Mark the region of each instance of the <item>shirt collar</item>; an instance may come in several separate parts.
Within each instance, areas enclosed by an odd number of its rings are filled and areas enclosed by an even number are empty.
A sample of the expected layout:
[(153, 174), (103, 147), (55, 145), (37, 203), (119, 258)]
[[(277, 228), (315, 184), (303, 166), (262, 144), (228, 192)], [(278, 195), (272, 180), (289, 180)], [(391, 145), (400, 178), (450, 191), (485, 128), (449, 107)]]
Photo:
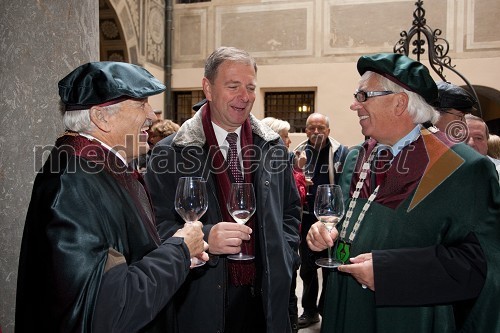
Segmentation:
[[(227, 142), (226, 144), (226, 139), (227, 135), (229, 132), (225, 130), (224, 129), (213, 122), (212, 123), (217, 142), (220, 147), (224, 146), (228, 146)], [(240, 137), (241, 130), (241, 126), (234, 131), (234, 133), (238, 134), (238, 137)], [(239, 144), (239, 139), (238, 142)]]
[(80, 135), (89, 139), (89, 140), (93, 140), (98, 141), (101, 145), (107, 149), (112, 153), (116, 155), (124, 164), (124, 165), (128, 165), (124, 157), (121, 155), (115, 150), (105, 143), (89, 134), (85, 133), (79, 133), (79, 135)]
[(381, 144), (377, 144), (378, 150), (379, 151), (383, 150), (384, 149), (390, 149), (393, 155), (393, 157), (395, 157), (407, 146), (419, 138), (420, 134), (420, 125), (416, 125), (412, 130), (392, 146)]

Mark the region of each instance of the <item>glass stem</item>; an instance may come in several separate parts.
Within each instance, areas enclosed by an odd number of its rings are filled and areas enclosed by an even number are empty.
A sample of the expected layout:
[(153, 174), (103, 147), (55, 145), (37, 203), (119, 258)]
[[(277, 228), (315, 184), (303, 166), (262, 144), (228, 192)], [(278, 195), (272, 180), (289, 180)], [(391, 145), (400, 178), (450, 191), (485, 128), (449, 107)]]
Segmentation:
[(248, 247), (248, 245), (250, 241), (243, 241), (242, 248), (241, 246), (241, 251), (239, 251), (243, 254), (249, 254)]

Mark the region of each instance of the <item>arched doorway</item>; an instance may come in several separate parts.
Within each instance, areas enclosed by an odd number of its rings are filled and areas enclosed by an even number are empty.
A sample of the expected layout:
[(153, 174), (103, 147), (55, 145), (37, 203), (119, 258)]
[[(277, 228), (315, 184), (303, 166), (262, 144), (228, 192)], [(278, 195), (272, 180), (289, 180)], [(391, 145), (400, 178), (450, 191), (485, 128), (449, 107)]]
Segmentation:
[(99, 0), (99, 32), (100, 40), (99, 44), (100, 48), (100, 61), (113, 61), (130, 62), (130, 59), (126, 43), (125, 36), (118, 17), (115, 10), (111, 5), (108, 0)]
[[(476, 114), (477, 116), (481, 116), (487, 124), (490, 132), (494, 134), (500, 135), (500, 91), (490, 87), (479, 85), (473, 85), (475, 91), (479, 99), (481, 107), (482, 115)], [(471, 91), (466, 85), (461, 87), (469, 91)]]

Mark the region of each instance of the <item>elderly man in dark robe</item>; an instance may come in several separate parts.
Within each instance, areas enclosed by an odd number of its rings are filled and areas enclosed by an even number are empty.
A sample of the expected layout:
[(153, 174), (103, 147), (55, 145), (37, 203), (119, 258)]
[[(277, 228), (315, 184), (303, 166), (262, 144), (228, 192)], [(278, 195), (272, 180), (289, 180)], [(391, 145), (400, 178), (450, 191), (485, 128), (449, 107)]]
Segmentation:
[(144, 69), (131, 64), (112, 62), (98, 62), (81, 65), (59, 82), (59, 92), (64, 108), (64, 121), (67, 132), (56, 140), (56, 144), (42, 169), (36, 177), (23, 235), (19, 265), (15, 332), (156, 332), (163, 329), (166, 319), (165, 305), (184, 281), (190, 271), (190, 257), (197, 256), (208, 259), (204, 249), (203, 233), (199, 222), (176, 232), (169, 239), (160, 239), (156, 229), (152, 207), (141, 176), (127, 165), (131, 160), (148, 149), (146, 129), (155, 117), (147, 97), (163, 92), (166, 87)]

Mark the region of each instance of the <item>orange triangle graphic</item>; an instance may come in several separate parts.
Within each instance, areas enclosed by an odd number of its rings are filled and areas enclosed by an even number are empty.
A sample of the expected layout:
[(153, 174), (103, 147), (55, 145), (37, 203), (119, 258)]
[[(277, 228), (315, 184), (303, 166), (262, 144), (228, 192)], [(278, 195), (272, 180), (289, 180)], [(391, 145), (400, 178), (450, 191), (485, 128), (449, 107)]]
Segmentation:
[(445, 144), (425, 128), (421, 131), (429, 160), (428, 164), (410, 204), (408, 208), (408, 212), (414, 208), (422, 201), (465, 162), (464, 159), (452, 150)]

